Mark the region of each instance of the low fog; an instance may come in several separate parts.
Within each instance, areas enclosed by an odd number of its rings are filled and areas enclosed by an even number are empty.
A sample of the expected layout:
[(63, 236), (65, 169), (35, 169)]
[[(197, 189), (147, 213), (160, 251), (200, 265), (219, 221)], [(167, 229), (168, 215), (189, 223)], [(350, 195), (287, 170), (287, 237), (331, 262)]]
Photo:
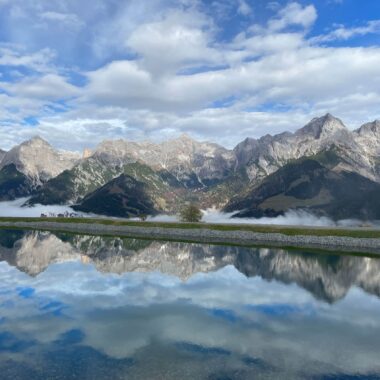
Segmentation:
[[(285, 213), (285, 215), (272, 218), (266, 217), (257, 219), (255, 218), (232, 218), (233, 213), (224, 213), (216, 209), (208, 209), (202, 210), (203, 214), (203, 222), (211, 223), (242, 224), (287, 225), (294, 226), (299, 225), (306, 226), (329, 227), (337, 226), (348, 227), (362, 226), (364, 224), (374, 226), (379, 226), (378, 222), (364, 222), (360, 220), (348, 219), (344, 220), (334, 221), (327, 217), (318, 217), (306, 211), (300, 210), (291, 210)], [(179, 220), (177, 216), (159, 215), (157, 216), (148, 218), (148, 220), (155, 221), (169, 221), (174, 222)]]
[(55, 205), (50, 206), (36, 205), (32, 207), (21, 207), (30, 198), (20, 198), (16, 200), (10, 201), (0, 202), (0, 217), (39, 217), (43, 213), (47, 214), (50, 213), (56, 213), (54, 214), (69, 212), (71, 213), (75, 211), (71, 207), (67, 206), (63, 206)]
[(341, 220), (336, 222), (327, 217), (319, 217), (303, 210), (291, 210), (285, 213), (285, 215), (276, 217), (248, 218), (232, 218), (233, 213), (223, 213), (214, 209), (203, 210), (204, 216), (204, 220), (210, 223), (234, 223), (239, 224), (243, 223), (252, 224), (258, 224), (291, 225), (303, 225), (324, 227), (339, 226), (355, 226), (363, 224), (363, 222), (358, 220)]
[[(216, 209), (202, 210), (203, 214), (202, 222), (213, 223), (244, 224), (258, 224), (287, 225), (294, 226), (298, 225), (323, 227), (344, 226), (349, 227), (362, 226), (365, 222), (359, 220), (341, 220), (336, 222), (329, 218), (316, 216), (306, 211), (300, 210), (292, 210), (287, 212), (284, 216), (280, 216), (273, 218), (265, 217), (257, 219), (255, 218), (232, 218), (233, 213), (224, 213)], [(46, 214), (55, 213), (55, 214), (68, 212), (70, 213), (75, 211), (69, 206), (52, 205), (50, 206), (36, 205), (32, 207), (22, 207), (29, 198), (21, 198), (13, 201), (0, 202), (0, 217), (39, 217), (42, 213)], [(148, 221), (176, 222), (179, 221), (178, 216), (161, 214), (153, 217), (148, 217)], [(365, 225), (376, 226), (380, 226), (380, 222), (366, 222)], [(92, 214), (81, 214), (82, 216), (103, 217)], [(132, 220), (138, 220), (136, 217)]]

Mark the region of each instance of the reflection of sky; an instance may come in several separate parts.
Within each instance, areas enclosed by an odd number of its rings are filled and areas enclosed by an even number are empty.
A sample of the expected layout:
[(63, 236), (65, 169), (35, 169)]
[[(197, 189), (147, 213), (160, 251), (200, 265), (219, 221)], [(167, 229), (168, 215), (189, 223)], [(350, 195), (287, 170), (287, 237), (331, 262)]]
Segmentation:
[(185, 282), (174, 277), (157, 273), (128, 273), (120, 275), (98, 273), (93, 266), (75, 262), (52, 265), (37, 277), (32, 278), (3, 262), (0, 265), (0, 354), (7, 359), (17, 360), (42, 351), (64, 346), (87, 347), (117, 362), (127, 360), (132, 371), (146, 371), (144, 377), (155, 367), (152, 360), (147, 366), (140, 358), (162, 356), (161, 363), (171, 363), (171, 371), (185, 357), (192, 365), (191, 371), (196, 371), (205, 356), (210, 367), (220, 368), (220, 360), (227, 361), (230, 368), (238, 368), (244, 379), (251, 364), (260, 363), (268, 370), (286, 369), (293, 373), (312, 373), (316, 375), (324, 373), (380, 373), (378, 354), (380, 350), (380, 300), (356, 288), (352, 288), (344, 300), (332, 305), (317, 301), (311, 294), (295, 285), (285, 285), (275, 281), (267, 282), (257, 277), (247, 278), (231, 266), (206, 274), (198, 273)]

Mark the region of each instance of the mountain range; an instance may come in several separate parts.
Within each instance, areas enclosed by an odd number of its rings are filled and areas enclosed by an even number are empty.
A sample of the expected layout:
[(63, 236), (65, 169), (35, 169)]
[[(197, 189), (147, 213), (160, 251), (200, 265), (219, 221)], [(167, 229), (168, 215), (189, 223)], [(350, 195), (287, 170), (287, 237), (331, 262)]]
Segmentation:
[(15, 147), (8, 152), (0, 151), (0, 200), (8, 200), (30, 195), (27, 205), (71, 204), (78, 210), (106, 215), (128, 217), (142, 214), (175, 213), (187, 202), (196, 202), (203, 208), (214, 207), (233, 213), (237, 216), (280, 216), (290, 209), (306, 209), (318, 215), (326, 215), (336, 219), (341, 218), (380, 219), (380, 121), (369, 122), (356, 130), (351, 131), (338, 119), (328, 114), (312, 120), (302, 128), (293, 133), (287, 132), (272, 136), (267, 134), (259, 139), (247, 138), (231, 150), (213, 143), (196, 141), (186, 135), (160, 143), (119, 140), (104, 141), (91, 151), (86, 150), (83, 156), (76, 153), (56, 150), (41, 138), (36, 137)]

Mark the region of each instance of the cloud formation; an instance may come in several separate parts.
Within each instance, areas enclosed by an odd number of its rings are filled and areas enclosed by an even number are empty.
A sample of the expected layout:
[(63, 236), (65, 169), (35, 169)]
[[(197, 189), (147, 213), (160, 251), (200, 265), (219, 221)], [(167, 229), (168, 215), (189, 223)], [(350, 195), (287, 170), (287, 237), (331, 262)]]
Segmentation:
[[(320, 17), (332, 7), (345, 7), (345, 3), (324, 5), (319, 0), (305, 4), (297, 1), (260, 4), (245, 0), (213, 2), (211, 8), (201, 0), (124, 1), (114, 2), (95, 0), (89, 8), (71, 0), (46, 2), (40, 0), (23, 2), (17, 0), (0, 5), (7, 11), (0, 17), (0, 35), (4, 42), (0, 44), (0, 134), (3, 149), (32, 135), (40, 134), (60, 148), (80, 150), (87, 145), (93, 146), (104, 138), (163, 139), (186, 131), (197, 138), (212, 140), (231, 147), (246, 137), (256, 137), (299, 128), (313, 117), (328, 112), (336, 114), (352, 128), (379, 117), (380, 49), (377, 43), (369, 43), (367, 38), (379, 33), (379, 21), (366, 19), (359, 25), (326, 25), (321, 34)], [(69, 128), (71, 140), (64, 138)], [(30, 26), (24, 22), (27, 18), (31, 20)]]

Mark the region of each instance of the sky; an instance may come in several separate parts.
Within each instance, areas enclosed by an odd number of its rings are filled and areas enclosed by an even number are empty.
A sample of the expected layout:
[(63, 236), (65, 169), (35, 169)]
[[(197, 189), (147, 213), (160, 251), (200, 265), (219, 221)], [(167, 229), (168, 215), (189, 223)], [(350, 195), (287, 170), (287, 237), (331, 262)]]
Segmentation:
[(80, 151), (86, 147), (92, 148), (104, 139), (165, 140), (186, 133), (197, 139), (217, 142), (230, 148), (245, 138), (296, 130), (313, 118), (329, 112), (342, 119), (351, 130), (380, 117), (380, 2), (376, 0), (312, 0), (308, 1), (218, 0), (95, 0), (89, 2), (71, 0), (0, 0), (0, 148), (7, 149), (35, 135), (39, 135), (58, 148)]

